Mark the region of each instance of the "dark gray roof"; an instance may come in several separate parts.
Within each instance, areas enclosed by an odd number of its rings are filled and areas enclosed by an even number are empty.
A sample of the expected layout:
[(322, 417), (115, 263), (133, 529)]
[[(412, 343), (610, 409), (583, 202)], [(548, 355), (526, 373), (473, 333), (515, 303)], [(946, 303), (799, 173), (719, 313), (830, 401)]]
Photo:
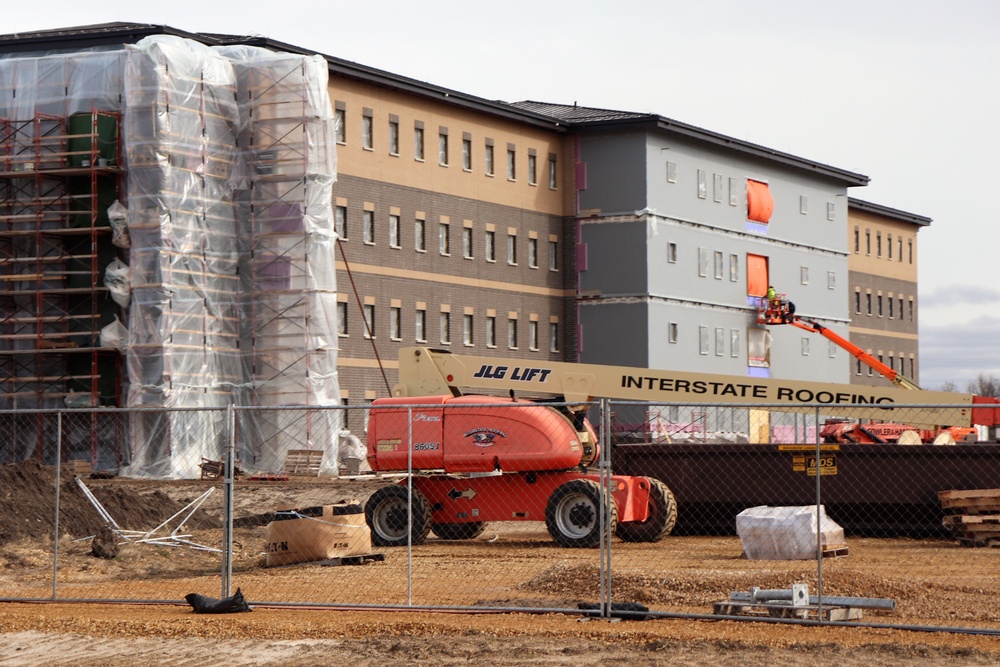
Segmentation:
[(725, 135), (655, 114), (621, 111), (533, 101), (522, 101), (511, 104), (516, 107), (548, 115), (578, 129), (602, 129), (624, 127), (648, 126), (747, 154), (801, 169), (842, 182), (849, 186), (865, 186), (870, 180), (868, 176), (835, 167)]
[(927, 226), (931, 224), (932, 218), (911, 213), (855, 198), (849, 196), (848, 201), (849, 210), (857, 210), (879, 215), (919, 226)]

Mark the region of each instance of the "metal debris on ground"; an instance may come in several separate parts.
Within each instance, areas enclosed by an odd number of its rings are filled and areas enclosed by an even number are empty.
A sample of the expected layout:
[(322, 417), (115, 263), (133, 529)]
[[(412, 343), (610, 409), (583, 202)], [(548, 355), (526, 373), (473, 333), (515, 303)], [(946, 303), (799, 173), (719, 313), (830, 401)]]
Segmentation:
[(726, 616), (768, 616), (774, 618), (792, 618), (807, 619), (812, 618), (829, 621), (852, 621), (861, 619), (863, 609), (871, 609), (889, 611), (895, 611), (895, 601), (890, 599), (835, 596), (809, 596), (807, 584), (793, 584), (791, 589), (765, 590), (755, 587), (751, 588), (749, 592), (732, 592), (728, 601), (714, 603), (714, 614)]

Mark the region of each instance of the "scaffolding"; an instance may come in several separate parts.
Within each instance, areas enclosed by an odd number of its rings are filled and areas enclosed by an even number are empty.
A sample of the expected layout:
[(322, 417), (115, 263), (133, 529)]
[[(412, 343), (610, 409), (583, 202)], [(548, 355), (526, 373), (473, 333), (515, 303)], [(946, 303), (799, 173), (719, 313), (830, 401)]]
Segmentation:
[[(250, 384), (244, 404), (263, 406), (292, 405), (319, 406), (340, 404), (336, 367), (336, 282), (332, 190), (336, 172), (332, 108), (328, 95), (326, 62), (319, 56), (307, 57), (243, 46), (219, 49), (232, 61), (237, 75), (240, 121), (239, 143), (244, 169), (238, 192), (239, 216), (250, 227), (241, 251), (243, 294), (247, 296), (242, 334)], [(247, 442), (242, 463), (264, 470), (279, 465), (287, 451), (297, 449), (326, 449), (325, 467), (335, 469), (340, 413), (307, 411), (295, 425), (275, 423), (276, 412), (256, 411), (247, 413)]]

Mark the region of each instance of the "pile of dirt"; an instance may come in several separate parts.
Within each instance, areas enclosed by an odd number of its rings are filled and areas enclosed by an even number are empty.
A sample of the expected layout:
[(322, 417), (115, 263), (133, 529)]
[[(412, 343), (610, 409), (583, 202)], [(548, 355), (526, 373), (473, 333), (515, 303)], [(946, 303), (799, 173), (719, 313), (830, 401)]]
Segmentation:
[[(0, 466), (0, 544), (26, 538), (51, 539), (55, 526), (56, 470), (33, 460)], [(124, 487), (100, 487), (91, 489), (94, 496), (121, 527), (133, 530), (152, 529), (181, 510), (185, 506), (160, 491), (153, 491), (143, 494)], [(61, 534), (77, 538), (95, 534), (106, 523), (73, 478), (64, 476), (59, 486), (59, 529)], [(221, 521), (200, 510), (193, 514), (186, 524), (191, 528), (208, 529), (220, 527)]]

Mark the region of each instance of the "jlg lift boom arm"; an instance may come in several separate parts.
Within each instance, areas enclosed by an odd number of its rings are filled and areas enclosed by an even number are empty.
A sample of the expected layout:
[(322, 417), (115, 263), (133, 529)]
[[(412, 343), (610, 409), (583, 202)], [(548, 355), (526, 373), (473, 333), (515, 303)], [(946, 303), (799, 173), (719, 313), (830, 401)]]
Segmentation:
[(828, 328), (813, 321), (796, 316), (788, 323), (801, 329), (819, 334), (836, 344), (895, 384), (903, 388), (911, 390), (921, 390), (919, 386), (911, 380), (866, 352), (857, 346)]

